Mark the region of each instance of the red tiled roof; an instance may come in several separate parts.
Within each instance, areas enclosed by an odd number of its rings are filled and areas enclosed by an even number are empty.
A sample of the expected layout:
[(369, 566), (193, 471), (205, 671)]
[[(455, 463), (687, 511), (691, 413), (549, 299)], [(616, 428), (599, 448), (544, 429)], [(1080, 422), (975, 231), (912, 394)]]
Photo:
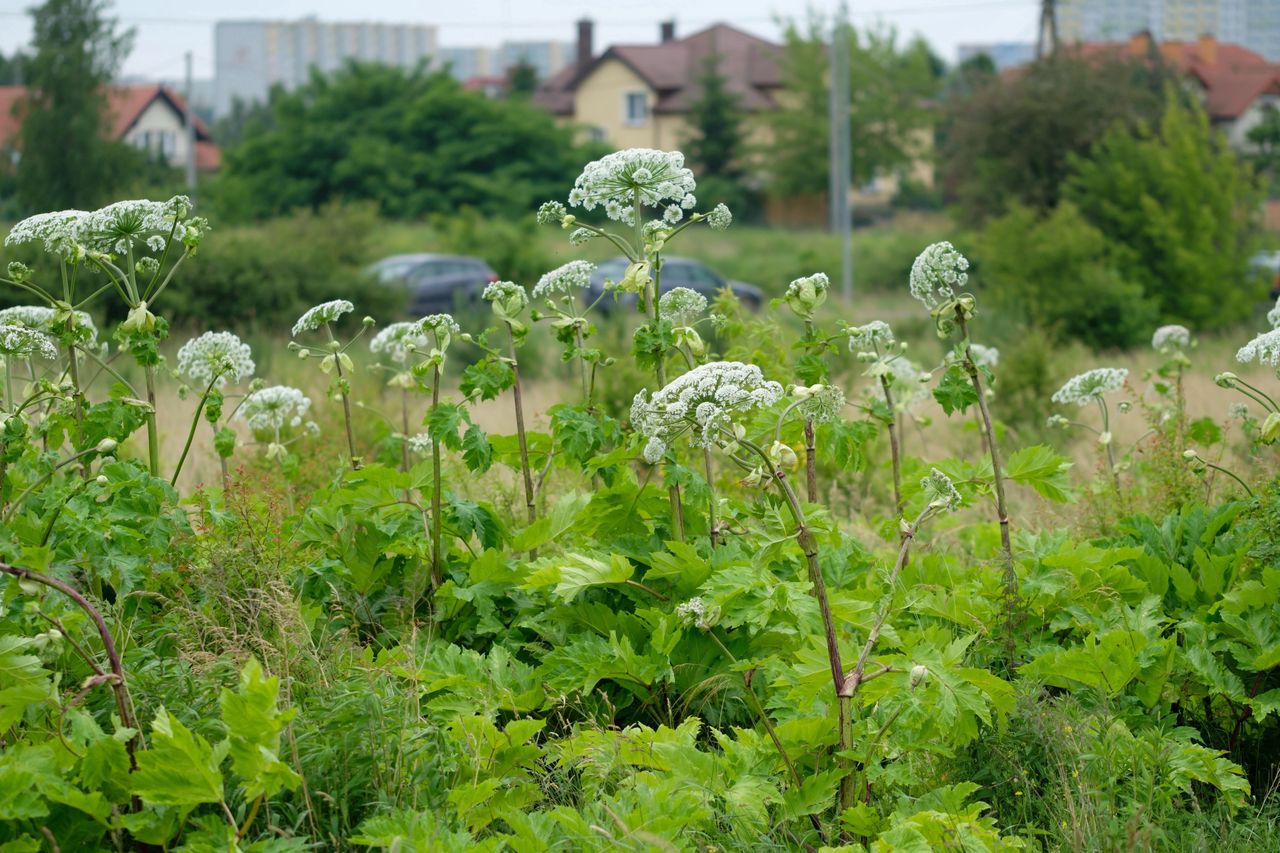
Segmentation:
[[(156, 98), (165, 99), (177, 113), (184, 116), (186, 108), (185, 101), (174, 89), (158, 84), (112, 86), (107, 90), (108, 110), (111, 138), (121, 139)], [(21, 125), (21, 102), (26, 93), (26, 86), (0, 86), (0, 144), (12, 144)], [(193, 116), (197, 142), (197, 168), (216, 168), (220, 160), (220, 153), (212, 140), (208, 127), (197, 117)]]
[[(1265, 94), (1280, 94), (1280, 64), (1270, 62), (1255, 52), (1237, 44), (1222, 42), (1206, 36), (1196, 41), (1158, 43), (1159, 55), (1164, 62), (1196, 77), (1205, 91), (1205, 109), (1213, 120), (1234, 120), (1247, 111), (1257, 98)], [(1152, 41), (1147, 34), (1139, 34), (1124, 42), (1106, 42), (1084, 43), (1066, 49), (1072, 53), (1084, 57), (1099, 56), (1140, 59), (1150, 55)]]
[(778, 45), (724, 24), (716, 24), (682, 39), (659, 44), (613, 46), (583, 68), (571, 65), (549, 78), (538, 91), (535, 100), (553, 113), (565, 115), (573, 112), (573, 94), (578, 84), (608, 59), (617, 59), (645, 81), (657, 94), (656, 113), (682, 113), (702, 94), (698, 80), (706, 57), (714, 53), (720, 56), (719, 71), (726, 79), (726, 87), (738, 97), (740, 106), (747, 110), (771, 109), (774, 105), (773, 92), (783, 84), (776, 60), (781, 49)]

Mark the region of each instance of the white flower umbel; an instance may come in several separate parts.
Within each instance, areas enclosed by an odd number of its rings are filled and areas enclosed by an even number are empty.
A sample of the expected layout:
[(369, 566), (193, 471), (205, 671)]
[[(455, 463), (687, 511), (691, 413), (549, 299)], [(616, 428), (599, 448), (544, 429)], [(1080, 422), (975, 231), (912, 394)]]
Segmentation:
[(234, 333), (225, 332), (207, 332), (186, 342), (177, 352), (177, 369), (179, 374), (198, 386), (205, 386), (211, 383), (217, 388), (223, 388), (228, 381), (237, 383), (252, 376), (255, 369), (250, 346), (239, 339)]
[[(59, 335), (65, 330), (58, 318), (60, 313), (54, 309), (44, 306), (22, 305), (0, 310), (0, 325), (19, 325), (38, 330), (54, 336)], [(73, 310), (75, 337), (76, 342), (93, 344), (97, 340), (98, 331), (91, 315), (81, 310)]]
[(448, 348), (453, 336), (459, 334), (461, 330), (459, 325), (449, 313), (439, 313), (425, 316), (417, 323), (423, 333), (433, 335), (439, 349), (443, 351)]
[(152, 251), (159, 252), (165, 248), (165, 241), (171, 231), (176, 240), (180, 240), (186, 235), (183, 221), (191, 212), (191, 201), (185, 196), (175, 196), (167, 201), (133, 200), (120, 201), (88, 214), (80, 224), (80, 231), (86, 244), (106, 247), (122, 255), (134, 243), (144, 243)]
[(1127, 380), (1128, 370), (1123, 368), (1097, 368), (1073, 377), (1051, 396), (1052, 401), (1064, 405), (1075, 404), (1081, 407), (1100, 399), (1106, 394), (1121, 389)]
[(0, 325), (0, 355), (7, 357), (15, 357), (28, 358), (36, 356), (51, 360), (57, 358), (58, 351), (54, 342), (48, 335), (38, 330), (21, 325)]
[(1160, 353), (1171, 353), (1186, 350), (1191, 346), (1191, 332), (1183, 325), (1166, 325), (1160, 327), (1154, 332), (1152, 340), (1152, 347)]
[(638, 433), (649, 439), (643, 457), (652, 464), (661, 459), (671, 441), (686, 430), (695, 429), (694, 444), (704, 447), (714, 445), (722, 430), (730, 430), (736, 422), (753, 411), (770, 407), (783, 397), (783, 389), (779, 383), (766, 380), (759, 367), (739, 362), (711, 362), (697, 367), (677, 378), (649, 398), (646, 391), (639, 392), (634, 399), (631, 410), (631, 423)]
[(430, 345), (426, 334), (419, 323), (403, 321), (390, 324), (377, 333), (370, 342), (370, 351), (375, 354), (384, 355), (395, 364), (405, 364), (410, 351), (424, 350)]
[(979, 344), (971, 343), (969, 346), (969, 352), (975, 366), (993, 369), (998, 365), (999, 357), (999, 350), (994, 347), (990, 347)]
[(795, 386), (792, 390), (792, 396), (797, 400), (796, 409), (802, 418), (815, 424), (824, 423), (837, 420), (846, 404), (845, 395), (839, 387), (834, 385), (815, 384), (810, 386)]
[(865, 353), (877, 356), (896, 343), (895, 337), (890, 325), (883, 321), (876, 320), (861, 326), (847, 328), (849, 350), (860, 355)]
[(317, 330), (323, 326), (337, 321), (340, 317), (354, 310), (354, 306), (350, 301), (340, 299), (326, 302), (315, 306), (307, 310), (295, 323), (292, 330), (292, 335), (296, 337), (304, 332)]
[(596, 265), (584, 260), (573, 260), (543, 275), (533, 289), (532, 298), (553, 300), (558, 296), (567, 296), (578, 290), (586, 289), (590, 284), (590, 279)]
[(83, 242), (83, 223), (90, 214), (79, 210), (65, 210), (38, 214), (22, 220), (13, 226), (4, 241), (5, 247), (28, 244), (39, 244), (46, 252), (66, 257), (74, 255), (79, 244)]
[(1280, 328), (1260, 334), (1244, 346), (1239, 349), (1236, 356), (1238, 361), (1242, 363), (1249, 363), (1255, 361), (1275, 368), (1280, 366)]
[(1267, 320), (1273, 329), (1280, 328), (1280, 298), (1277, 298), (1276, 304), (1266, 315)]
[(684, 154), (650, 149), (626, 149), (589, 163), (576, 180), (568, 200), (570, 204), (589, 211), (602, 206), (610, 219), (630, 225), (635, 225), (635, 205), (638, 200), (641, 205), (653, 208), (673, 203), (677, 211), (690, 208), (696, 184), (692, 171), (684, 167)]
[(940, 301), (954, 298), (957, 292), (966, 285), (969, 261), (953, 247), (951, 243), (944, 241), (929, 245), (914, 261), (909, 280), (910, 294), (931, 310), (937, 307)]
[(710, 212), (706, 216), (707, 225), (714, 230), (722, 231), (727, 229), (732, 223), (733, 218), (730, 210), (725, 204), (720, 203)]
[(659, 301), (660, 315), (671, 322), (675, 327), (691, 326), (703, 317), (707, 313), (708, 302), (705, 296), (691, 289), (683, 287), (676, 287), (662, 294)]
[(244, 399), (236, 414), (238, 418), (246, 423), (255, 432), (271, 432), (277, 434), (283, 429), (301, 427), (312, 402), (301, 390), (287, 386), (271, 386), (251, 393)]

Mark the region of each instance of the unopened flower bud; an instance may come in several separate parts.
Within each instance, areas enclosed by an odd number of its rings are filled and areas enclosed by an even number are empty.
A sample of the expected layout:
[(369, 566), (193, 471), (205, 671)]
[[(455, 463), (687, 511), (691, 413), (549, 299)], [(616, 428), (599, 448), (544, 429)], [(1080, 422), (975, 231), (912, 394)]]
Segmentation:
[(920, 686), (926, 679), (928, 675), (928, 668), (924, 665), (917, 664), (910, 669), (910, 687), (913, 689)]
[(110, 438), (103, 438), (96, 446), (96, 452), (102, 455), (109, 455), (115, 452), (118, 446), (118, 442), (114, 439)]
[(769, 451), (769, 456), (772, 462), (778, 467), (787, 468), (793, 467), (798, 464), (798, 457), (795, 451), (789, 446), (779, 441), (775, 441)]
[(100, 486), (106, 487), (105, 486), (109, 485), (109, 480), (107, 476), (101, 474), (96, 477), (95, 482)]

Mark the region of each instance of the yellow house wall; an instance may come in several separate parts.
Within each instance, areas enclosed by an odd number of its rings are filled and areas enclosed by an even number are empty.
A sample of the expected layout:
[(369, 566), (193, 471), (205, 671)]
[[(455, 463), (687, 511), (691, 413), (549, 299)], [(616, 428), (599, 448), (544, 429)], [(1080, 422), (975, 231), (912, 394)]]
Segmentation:
[[(603, 62), (578, 84), (574, 97), (574, 120), (588, 128), (597, 129), (608, 143), (618, 149), (635, 147), (661, 148), (663, 117), (652, 115), (656, 96), (647, 83), (617, 59), (610, 59)], [(625, 112), (625, 95), (630, 92), (644, 92), (649, 106), (649, 114), (643, 122), (627, 123)]]

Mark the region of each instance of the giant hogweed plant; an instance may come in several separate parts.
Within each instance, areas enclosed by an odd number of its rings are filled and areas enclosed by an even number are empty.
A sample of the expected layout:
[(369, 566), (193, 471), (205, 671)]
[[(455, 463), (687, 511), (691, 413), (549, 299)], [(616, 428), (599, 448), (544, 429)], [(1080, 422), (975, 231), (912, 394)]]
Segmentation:
[[(631, 259), (624, 281), (645, 314), (632, 354), (658, 382), (634, 397), (627, 430), (595, 410), (595, 379), (608, 363), (578, 302), (590, 268), (580, 263), (548, 273), (533, 293), (581, 384), (578, 404), (551, 411), (551, 437), (525, 428), (522, 396), (514, 393), (519, 435), (487, 437), (470, 419), (466, 403), (514, 390), (529, 298), (522, 286), (503, 282), (486, 292), (500, 330), (467, 334), (442, 315), (384, 329), (369, 345), (401, 394), (399, 460), (363, 461), (351, 340), (297, 345), (334, 374), (348, 435), (330, 480), (281, 519), (281, 590), (243, 588), (244, 607), (289, 601), (307, 655), (271, 636), (235, 638), (161, 602), (201, 597), (202, 558), (186, 544), (235, 527), (241, 483), (204, 502), (200, 528), (192, 531), (171, 486), (116, 452), (144, 422), (145, 408), (120, 397), (95, 405), (65, 377), (56, 333), (15, 322), (0, 327), (6, 358), (4, 506), (0, 667), (17, 679), (0, 691), (6, 754), (0, 757), (0, 841), (24, 848), (183, 846), (192, 849), (288, 850), (352, 844), (393, 849), (691, 848), (692, 841), (812, 849), (1013, 849), (1034, 834), (1061, 840), (1056, 826), (1016, 825), (1015, 797), (1058, 794), (1048, 773), (1009, 780), (961, 776), (961, 754), (990, 755), (1023, 701), (1042, 701), (1045, 684), (1097, 710), (1079, 736), (1083, 778), (1104, 778), (1097, 756), (1115, 752), (1164, 813), (1211, 788), (1230, 810), (1243, 806), (1249, 787), (1223, 753), (1266, 736), (1276, 717), (1274, 578), (1260, 568), (1267, 508), (1228, 504), (1218, 512), (1126, 521), (1109, 539), (1077, 543), (1065, 532), (1019, 533), (1014, 578), (1029, 616), (1010, 681), (990, 673), (1009, 579), (971, 568), (983, 559), (1016, 557), (990, 524), (971, 526), (969, 509), (996, 492), (1000, 532), (1007, 529), (1000, 475), (1053, 499), (1068, 499), (1065, 459), (1040, 446), (1001, 456), (984, 400), (996, 366), (967, 336), (976, 312), (957, 252), (930, 247), (911, 286), (930, 285), (939, 330), (960, 339), (932, 392), (948, 413), (976, 407), (991, 461), (923, 460), (906, 452), (900, 425), (933, 374), (909, 363), (886, 325), (871, 320), (827, 334), (814, 314), (819, 278), (794, 287), (806, 334), (796, 349), (765, 341), (789, 359), (723, 360), (698, 331), (708, 321), (730, 333), (736, 312), (722, 295), (713, 316), (697, 293), (659, 287), (664, 244), (694, 221), (728, 225), (728, 211), (692, 215), (692, 176), (666, 152), (626, 152), (588, 167), (570, 202), (636, 228), (634, 236), (579, 222), (562, 207), (545, 206), (542, 215), (570, 228), (572, 240), (609, 239)], [(254, 381), (228, 416), (222, 392), (252, 374), (250, 353), (228, 337), (199, 337), (183, 348), (178, 371), (201, 394), (192, 423), (241, 423), (285, 478), (298, 469), (312, 403), (301, 390)], [(865, 468), (875, 434), (888, 432), (894, 529), (887, 548), (861, 542), (810, 486), (817, 463), (842, 480)], [(847, 423), (844, 388), (825, 358), (843, 337), (866, 366), (870, 421)], [(478, 479), (497, 458), (517, 471), (529, 514), (503, 512), (486, 499), (503, 487)], [(169, 653), (198, 640), (236, 662), (237, 687)], [(460, 370), (463, 403), (440, 394), (452, 340), (477, 344), (481, 358)], [(410, 393), (430, 398), (425, 435), (411, 435)], [(246, 642), (285, 669), (279, 682), (245, 659)], [(316, 333), (353, 306), (313, 308)], [(553, 500), (546, 488), (554, 461), (570, 487)], [(245, 562), (264, 556), (258, 531), (247, 530)], [(664, 464), (668, 495), (648, 486), (655, 463)], [(699, 456), (707, 489), (680, 463)]]

